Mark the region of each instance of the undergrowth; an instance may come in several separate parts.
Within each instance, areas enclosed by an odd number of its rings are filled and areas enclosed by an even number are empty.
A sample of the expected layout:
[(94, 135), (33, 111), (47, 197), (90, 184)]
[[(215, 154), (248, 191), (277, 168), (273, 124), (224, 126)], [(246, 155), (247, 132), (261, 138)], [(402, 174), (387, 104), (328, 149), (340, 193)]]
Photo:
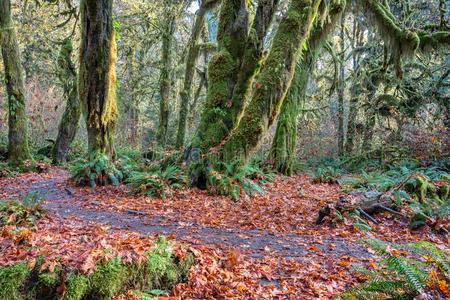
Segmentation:
[(382, 258), (375, 266), (370, 268), (358, 267), (354, 268), (364, 282), (347, 291), (340, 296), (344, 299), (412, 299), (419, 295), (426, 295), (429, 297), (424, 299), (444, 299), (450, 297), (450, 291), (449, 287), (450, 281), (450, 270), (449, 251), (437, 248), (434, 244), (427, 242), (420, 242), (409, 244), (396, 245), (388, 244), (379, 240), (369, 240), (364, 243)]
[(274, 179), (274, 174), (269, 171), (263, 169), (255, 162), (241, 166), (237, 161), (228, 164), (223, 162), (219, 163), (219, 170), (211, 170), (207, 176), (208, 184), (208, 188), (211, 193), (227, 196), (234, 200), (238, 199), (244, 195), (252, 196), (256, 194), (263, 194), (264, 192), (262, 185), (266, 184)]
[(0, 268), (0, 299), (5, 300), (28, 299), (59, 299), (70, 300), (93, 299), (110, 299), (122, 293), (135, 289), (144, 292), (159, 291), (165, 293), (178, 283), (186, 281), (189, 270), (194, 263), (192, 254), (188, 254), (185, 258), (181, 259), (175, 256), (170, 245), (164, 237), (160, 237), (146, 256), (146, 260), (142, 263), (126, 263), (117, 257), (107, 261), (102, 261), (97, 264), (95, 271), (91, 274), (83, 274), (75, 270), (57, 269), (52, 272), (47, 271), (41, 272), (42, 259), (31, 269), (24, 263), (19, 263), (15, 265)]
[(151, 197), (161, 198), (164, 199), (171, 195), (171, 190), (179, 188), (187, 184), (187, 178), (182, 169), (176, 166), (172, 165), (162, 169), (159, 165), (152, 165), (141, 171), (136, 171), (132, 172), (126, 182), (134, 194), (139, 194)]
[(4, 201), (0, 201), (0, 227), (9, 225), (20, 226), (28, 227), (33, 225), (35, 221), (42, 217), (44, 212), (41, 206), (41, 202), (42, 198), (38, 193), (29, 193), (20, 201), (16, 200)]

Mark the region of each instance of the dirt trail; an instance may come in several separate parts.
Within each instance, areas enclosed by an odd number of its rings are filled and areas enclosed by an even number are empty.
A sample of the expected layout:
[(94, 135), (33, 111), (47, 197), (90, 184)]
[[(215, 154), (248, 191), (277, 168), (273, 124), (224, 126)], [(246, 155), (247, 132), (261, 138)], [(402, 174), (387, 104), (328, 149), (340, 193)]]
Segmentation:
[(79, 201), (74, 201), (76, 197), (70, 187), (66, 184), (68, 176), (65, 172), (56, 177), (35, 182), (31, 184), (26, 193), (36, 192), (45, 200), (43, 205), (46, 210), (61, 217), (68, 217), (73, 216), (87, 222), (96, 223), (109, 226), (112, 230), (117, 229), (124, 229), (137, 232), (144, 235), (172, 235), (178, 240), (193, 244), (199, 244), (217, 246), (233, 249), (237, 249), (255, 259), (263, 259), (268, 252), (287, 259), (302, 260), (313, 250), (320, 249), (326, 257), (335, 257), (350, 256), (364, 258), (370, 257), (369, 253), (359, 245), (346, 239), (338, 237), (329, 237), (318, 240), (316, 236), (295, 234), (275, 235), (265, 230), (257, 229), (248, 230), (236, 228), (222, 228), (207, 226), (199, 223), (168, 220), (163, 216), (148, 215), (144, 212), (134, 210), (116, 211), (106, 210), (101, 207), (96, 208), (86, 207)]

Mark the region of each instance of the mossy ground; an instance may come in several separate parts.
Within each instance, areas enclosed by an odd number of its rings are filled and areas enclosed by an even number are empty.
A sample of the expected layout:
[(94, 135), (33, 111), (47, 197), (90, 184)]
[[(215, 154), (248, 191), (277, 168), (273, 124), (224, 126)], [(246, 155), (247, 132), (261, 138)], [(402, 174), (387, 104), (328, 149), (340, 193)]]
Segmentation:
[(58, 269), (53, 272), (40, 272), (41, 262), (37, 263), (32, 270), (24, 262), (11, 266), (0, 268), (0, 299), (5, 300), (55, 298), (69, 300), (92, 299), (108, 299), (132, 289), (139, 290), (143, 292), (156, 289), (168, 291), (176, 284), (186, 280), (189, 270), (193, 263), (193, 257), (189, 254), (183, 261), (175, 257), (168, 242), (161, 236), (152, 250), (147, 253), (147, 259), (142, 263), (135, 263), (127, 264), (117, 257), (105, 262), (98, 263), (95, 271), (89, 275), (82, 274), (77, 271), (67, 271)]

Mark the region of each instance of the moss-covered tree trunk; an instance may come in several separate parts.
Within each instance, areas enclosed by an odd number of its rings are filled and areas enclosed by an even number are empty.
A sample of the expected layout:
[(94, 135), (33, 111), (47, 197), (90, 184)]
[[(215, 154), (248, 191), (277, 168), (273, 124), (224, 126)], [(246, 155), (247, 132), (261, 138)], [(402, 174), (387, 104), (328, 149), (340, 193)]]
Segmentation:
[(179, 149), (184, 146), (186, 132), (187, 120), (192, 93), (192, 86), (194, 78), (197, 61), (199, 54), (199, 47), (198, 43), (205, 25), (205, 15), (207, 11), (207, 7), (208, 1), (204, 0), (197, 14), (188, 46), (188, 52), (186, 62), (184, 80), (182, 91), (180, 93), (181, 105), (179, 114), (177, 138), (176, 139), (176, 147)]
[(257, 78), (252, 98), (239, 124), (225, 142), (220, 151), (220, 156), (226, 161), (232, 161), (238, 159), (241, 163), (245, 163), (254, 151), (257, 150), (263, 137), (278, 115), (293, 78), (295, 66), (302, 49), (308, 42), (309, 34), (317, 15), (321, 1), (293, 0), (286, 14), (280, 23), (278, 30), (274, 38), (272, 48)]
[(58, 135), (53, 150), (53, 161), (58, 164), (61, 163), (66, 162), (70, 147), (76, 135), (81, 114), (81, 109), (78, 94), (77, 74), (72, 59), (73, 47), (71, 38), (65, 39), (61, 48), (57, 62), (59, 69), (59, 78), (62, 84), (65, 98), (66, 98), (66, 107), (59, 125)]
[(345, 86), (345, 21), (342, 17), (340, 27), (340, 39), (339, 43), (340, 47), (339, 58), (339, 66), (338, 89), (338, 112), (337, 116), (338, 122), (338, 155), (340, 156), (344, 154), (344, 140), (345, 136), (344, 129), (344, 108)]
[(345, 150), (347, 154), (351, 154), (355, 147), (355, 143), (357, 131), (356, 128), (356, 123), (358, 112), (358, 108), (361, 92), (361, 84), (360, 79), (361, 75), (360, 66), (360, 54), (356, 50), (357, 48), (362, 46), (364, 35), (362, 31), (359, 23), (356, 18), (354, 18), (352, 44), (352, 48), (353, 82), (351, 89), (351, 97), (349, 107), (349, 113), (347, 131), (347, 137), (345, 145)]
[(169, 107), (172, 90), (172, 70), (173, 52), (172, 50), (177, 18), (173, 5), (170, 3), (166, 5), (166, 20), (163, 22), (162, 31), (161, 67), (159, 88), (160, 96), (159, 125), (157, 136), (158, 143), (161, 147), (165, 147), (167, 142), (167, 138), (169, 119)]
[(233, 121), (233, 125), (237, 125), (244, 111), (252, 91), (252, 84), (256, 75), (257, 75), (264, 60), (264, 45), (265, 39), (273, 19), (279, 0), (260, 0), (258, 4), (255, 17), (245, 47), (237, 81), (233, 91), (231, 111), (232, 111)]
[(211, 148), (217, 146), (228, 134), (233, 126), (233, 115), (231, 110), (233, 90), (236, 84), (242, 57), (243, 55), (248, 34), (248, 0), (223, 0), (220, 12), (217, 37), (218, 51), (211, 60), (208, 67), (208, 89), (206, 102), (201, 116), (200, 123), (191, 146), (204, 154)]
[(295, 157), (295, 151), (297, 143), (298, 123), (298, 119), (299, 113), (306, 96), (306, 90), (309, 78), (319, 53), (330, 32), (334, 29), (342, 13), (342, 7), (340, 1), (333, 1), (330, 5), (328, 15), (324, 24), (318, 23), (312, 31), (309, 39), (308, 46), (304, 49), (300, 60), (297, 64), (294, 77), (288, 93), (283, 103), (279, 117), (276, 130), (269, 154), (269, 159), (277, 171), (286, 175), (291, 175), (293, 171), (293, 165)]
[(306, 94), (306, 89), (310, 73), (312, 70), (314, 60), (310, 52), (308, 51), (303, 62), (297, 65), (293, 82), (282, 106), (277, 125), (274, 138), (270, 149), (269, 158), (276, 170), (281, 173), (289, 176), (292, 175), (293, 169), (293, 164), (295, 157), (295, 150), (297, 143), (298, 122), (297, 122), (300, 108), (304, 102)]
[(80, 51), (79, 88), (79, 97), (85, 114), (89, 148), (90, 153), (99, 153), (104, 154), (111, 158), (115, 157), (114, 138), (115, 130), (118, 114), (116, 98), (116, 75), (115, 68), (117, 57), (115, 34), (113, 27), (112, 10), (112, 0), (90, 1), (92, 0), (82, 0), (80, 7), (82, 33)]
[(10, 0), (0, 0), (0, 45), (3, 59), (5, 76), (5, 81), (8, 100), (9, 128), (8, 139), (9, 137), (8, 152), (9, 161), (13, 164), (20, 164), (25, 160), (31, 159), (31, 156), (28, 143), (28, 125), (25, 104), (26, 106), (25, 91), (23, 77), (23, 71), (20, 59), (19, 47), (11, 14), (11, 4)]

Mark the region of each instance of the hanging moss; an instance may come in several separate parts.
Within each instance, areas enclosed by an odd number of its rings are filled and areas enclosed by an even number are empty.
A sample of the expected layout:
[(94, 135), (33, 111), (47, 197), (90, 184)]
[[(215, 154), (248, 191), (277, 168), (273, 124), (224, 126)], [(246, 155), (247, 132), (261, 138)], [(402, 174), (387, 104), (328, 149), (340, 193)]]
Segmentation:
[(419, 35), (420, 43), (419, 47), (421, 51), (425, 52), (442, 47), (448, 47), (450, 44), (450, 32), (446, 31), (442, 31), (438, 32), (431, 33), (425, 32), (419, 32), (418, 37)]
[(418, 48), (420, 44), (420, 39), (418, 34), (409, 30), (405, 30), (398, 24), (394, 15), (382, 4), (377, 0), (368, 0), (364, 1), (359, 1), (357, 7), (363, 7), (362, 13), (370, 18), (368, 18), (378, 29), (382, 38), (385, 42), (392, 54), (393, 61), (396, 68), (397, 76), (401, 78), (402, 77), (401, 58), (405, 56), (411, 56)]

